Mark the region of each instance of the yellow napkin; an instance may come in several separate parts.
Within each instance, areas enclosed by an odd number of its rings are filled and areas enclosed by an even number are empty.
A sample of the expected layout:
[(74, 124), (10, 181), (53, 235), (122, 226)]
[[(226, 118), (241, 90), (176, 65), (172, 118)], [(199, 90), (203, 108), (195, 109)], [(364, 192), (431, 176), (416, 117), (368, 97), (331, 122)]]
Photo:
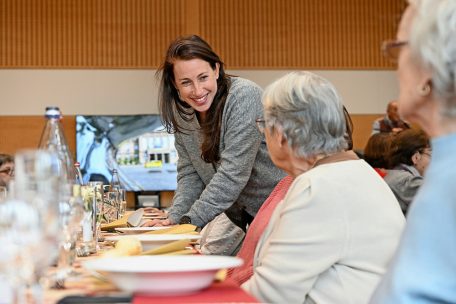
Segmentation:
[(184, 239), (182, 240), (174, 241), (166, 244), (157, 248), (154, 248), (147, 251), (142, 252), (142, 255), (157, 255), (174, 253), (182, 251), (186, 251), (186, 247), (190, 245), (190, 240), (188, 239)]
[(140, 222), (141, 224), (141, 219), (144, 213), (144, 209), (142, 208), (135, 211), (127, 211), (123, 217), (108, 224), (101, 224), (101, 230), (106, 231), (110, 231), (116, 229), (114, 228), (134, 227), (139, 226)]
[(189, 239), (185, 239), (172, 242), (156, 248), (146, 251), (142, 252), (142, 247), (140, 242), (137, 238), (131, 237), (125, 237), (116, 242), (115, 248), (107, 251), (102, 254), (102, 257), (116, 257), (138, 255), (180, 255), (193, 254), (197, 252), (192, 249), (187, 249), (191, 241)]
[(135, 212), (133, 211), (127, 211), (123, 217), (110, 223), (102, 224), (101, 225), (101, 230), (104, 231), (110, 231), (115, 229), (116, 228), (123, 228), (128, 226), (128, 220), (130, 216)]
[(169, 228), (158, 230), (157, 230), (146, 232), (146, 234), (198, 234), (198, 232), (196, 232), (197, 226), (189, 224), (184, 224), (180, 225), (177, 225)]
[(128, 256), (137, 255), (141, 254), (142, 250), (142, 246), (140, 241), (137, 238), (133, 237), (126, 237), (117, 241), (114, 249), (106, 251), (102, 254), (102, 257), (111, 257)]

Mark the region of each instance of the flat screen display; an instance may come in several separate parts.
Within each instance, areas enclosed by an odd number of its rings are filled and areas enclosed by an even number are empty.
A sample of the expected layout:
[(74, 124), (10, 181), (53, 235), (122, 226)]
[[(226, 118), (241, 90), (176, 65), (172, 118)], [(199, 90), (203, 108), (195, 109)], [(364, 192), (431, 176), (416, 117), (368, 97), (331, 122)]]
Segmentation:
[(177, 154), (174, 144), (174, 136), (167, 133), (162, 124), (159, 115), (155, 114), (146, 115), (76, 115), (76, 152), (77, 160), (80, 164), (82, 174), (85, 184), (89, 181), (102, 181), (106, 184), (110, 184), (113, 169), (117, 169), (123, 187), (129, 191), (167, 191), (176, 189), (177, 181)]

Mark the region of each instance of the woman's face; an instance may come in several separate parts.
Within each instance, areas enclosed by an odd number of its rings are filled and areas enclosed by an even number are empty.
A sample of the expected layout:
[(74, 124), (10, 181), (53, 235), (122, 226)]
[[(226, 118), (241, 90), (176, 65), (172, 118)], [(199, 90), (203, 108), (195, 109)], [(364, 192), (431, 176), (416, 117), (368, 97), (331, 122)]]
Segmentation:
[(200, 59), (193, 59), (189, 60), (176, 60), (174, 63), (174, 70), (175, 88), (179, 91), (180, 99), (188, 104), (204, 118), (205, 114), (211, 106), (217, 91), (217, 80), (219, 76), (219, 64), (213, 70), (208, 62)]
[[(397, 73), (399, 82), (399, 86), (400, 92), (398, 102), (400, 116), (405, 119), (414, 122), (420, 122), (417, 118), (417, 114), (424, 102), (426, 98), (419, 94), (421, 88), (426, 85), (428, 79), (428, 75), (412, 56), (410, 46), (407, 44), (402, 46), (400, 52), (398, 60), (398, 69)], [(413, 5), (409, 5), (402, 17), (397, 34), (397, 42), (409, 42), (410, 36), (410, 28), (416, 13), (415, 9)]]

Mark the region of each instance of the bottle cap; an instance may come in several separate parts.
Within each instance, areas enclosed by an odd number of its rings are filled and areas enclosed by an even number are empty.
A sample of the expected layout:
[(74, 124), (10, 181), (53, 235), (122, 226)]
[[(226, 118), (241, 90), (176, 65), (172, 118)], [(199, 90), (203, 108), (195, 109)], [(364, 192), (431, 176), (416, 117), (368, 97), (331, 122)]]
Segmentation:
[(53, 106), (47, 106), (45, 112), (45, 117), (48, 118), (59, 118), (61, 117), (61, 113), (59, 107)]

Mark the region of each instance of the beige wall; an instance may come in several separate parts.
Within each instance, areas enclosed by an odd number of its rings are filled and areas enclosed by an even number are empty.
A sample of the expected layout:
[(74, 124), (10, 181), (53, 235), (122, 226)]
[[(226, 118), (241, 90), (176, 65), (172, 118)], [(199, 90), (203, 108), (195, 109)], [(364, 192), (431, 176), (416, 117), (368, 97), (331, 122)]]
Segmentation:
[[(0, 115), (42, 115), (46, 105), (59, 105), (64, 115), (87, 114), (124, 114), (157, 113), (157, 93), (158, 87), (154, 75), (156, 70), (64, 70), (0, 69), (0, 96), (1, 108)], [(334, 83), (351, 114), (368, 114), (383, 113), (387, 102), (398, 95), (398, 89), (394, 71), (329, 71), (325, 70), (315, 72), (327, 78)], [(230, 70), (229, 73), (251, 79), (263, 87), (290, 71), (286, 70)]]

